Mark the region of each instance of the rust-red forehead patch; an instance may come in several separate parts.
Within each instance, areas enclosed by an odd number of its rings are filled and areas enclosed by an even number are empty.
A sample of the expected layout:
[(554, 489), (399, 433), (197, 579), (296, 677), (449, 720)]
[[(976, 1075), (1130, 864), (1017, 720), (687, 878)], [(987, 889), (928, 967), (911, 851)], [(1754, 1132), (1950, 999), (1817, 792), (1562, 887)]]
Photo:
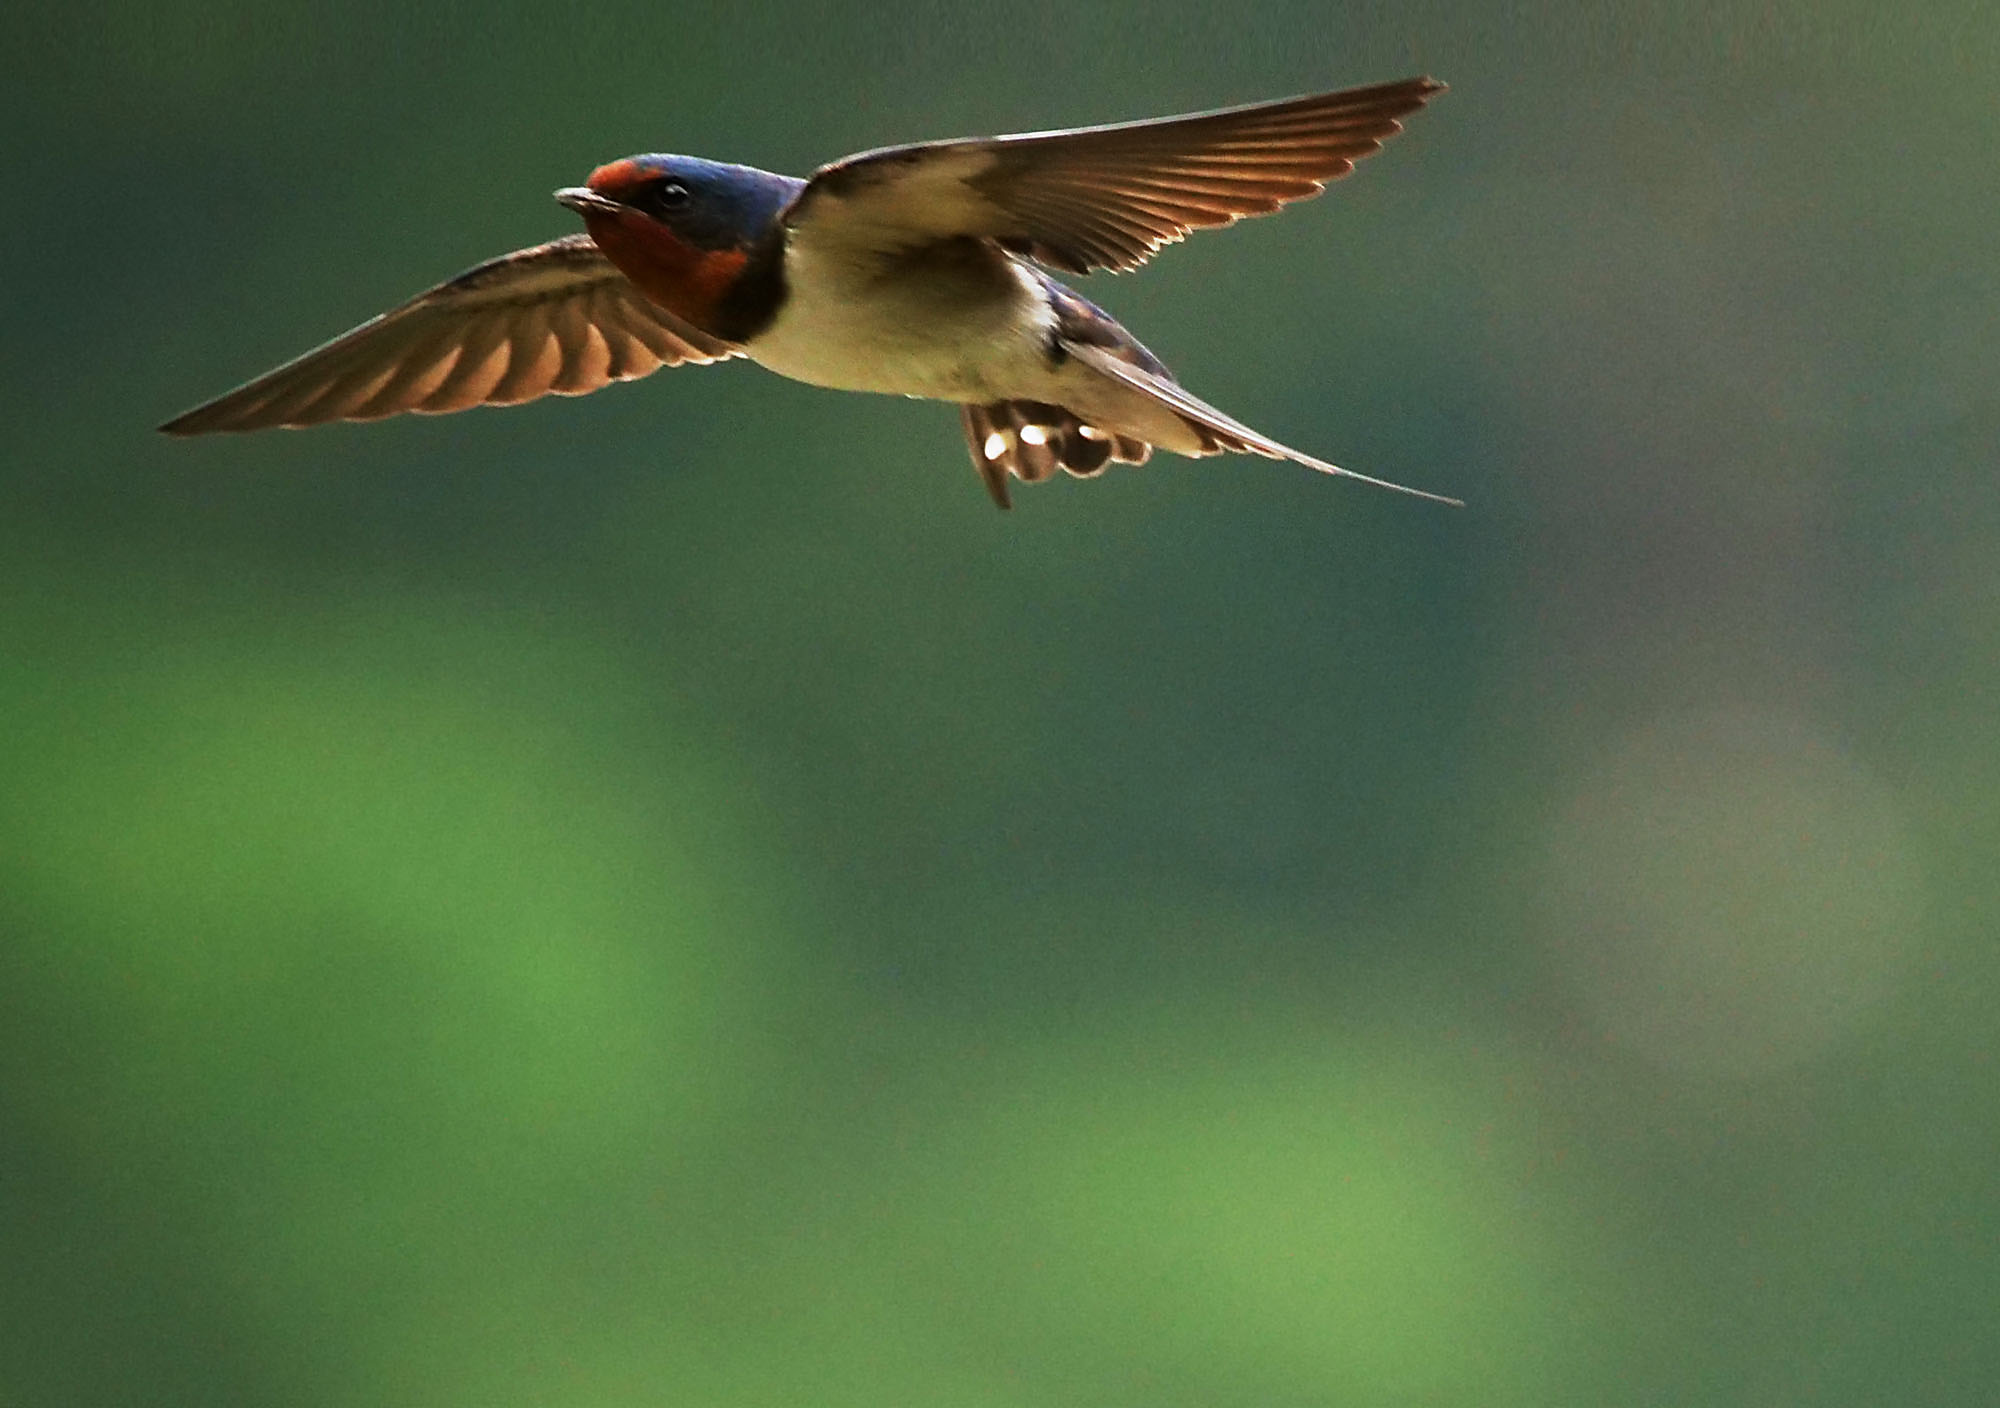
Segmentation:
[(601, 165), (593, 170), (586, 183), (590, 189), (604, 195), (615, 195), (647, 179), (647, 174), (634, 159), (627, 158)]

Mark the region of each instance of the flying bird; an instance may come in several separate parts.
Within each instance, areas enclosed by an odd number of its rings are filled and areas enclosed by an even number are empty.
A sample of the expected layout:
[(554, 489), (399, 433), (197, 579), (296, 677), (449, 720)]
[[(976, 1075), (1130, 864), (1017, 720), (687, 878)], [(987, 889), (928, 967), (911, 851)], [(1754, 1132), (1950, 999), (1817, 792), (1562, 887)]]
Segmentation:
[(1198, 398), (1111, 316), (1046, 272), (1128, 271), (1196, 228), (1225, 225), (1316, 194), (1377, 150), (1445, 85), (1424, 77), (1164, 119), (1007, 136), (927, 142), (863, 151), (800, 178), (688, 156), (645, 153), (604, 164), (554, 199), (581, 216), (586, 230), (485, 262), (159, 428), (173, 436), (354, 421), (586, 393), (669, 366), (746, 357), (779, 374), (819, 386), (957, 402), (974, 464), (995, 503), (1009, 507), (1009, 478), (1037, 484), (1060, 472), (1092, 478), (1113, 463), (1142, 464), (1156, 447), (1187, 456), (1252, 453), (1454, 505), (1459, 501), (1355, 473), (1278, 443)]

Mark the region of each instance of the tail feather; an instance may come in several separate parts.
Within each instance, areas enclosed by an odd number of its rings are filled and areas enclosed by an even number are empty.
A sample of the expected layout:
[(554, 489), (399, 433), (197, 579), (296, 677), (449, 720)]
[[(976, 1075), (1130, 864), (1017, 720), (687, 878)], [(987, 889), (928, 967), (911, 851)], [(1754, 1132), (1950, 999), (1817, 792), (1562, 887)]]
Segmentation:
[(1088, 342), (1064, 340), (1063, 346), (1070, 355), (1100, 373), (1148, 395), (1170, 408), (1197, 432), (1211, 452), (1249, 453), (1294, 462), (1327, 475), (1345, 478), (1454, 507), (1464, 507), (1462, 500), (1366, 475), (1311, 457), (1257, 432), (1186, 391), (1175, 382), (1118, 356), (1111, 348)]

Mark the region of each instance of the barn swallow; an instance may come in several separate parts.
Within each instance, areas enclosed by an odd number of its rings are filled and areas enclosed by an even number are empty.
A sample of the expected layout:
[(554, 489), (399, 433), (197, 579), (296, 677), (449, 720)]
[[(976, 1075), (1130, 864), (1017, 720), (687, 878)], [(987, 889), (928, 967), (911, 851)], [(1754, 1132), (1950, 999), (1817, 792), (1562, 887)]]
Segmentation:
[(1036, 484), (1061, 471), (1087, 479), (1114, 463), (1142, 464), (1156, 447), (1187, 456), (1250, 452), (1449, 504), (1458, 501), (1342, 469), (1268, 438), (1184, 390), (1163, 363), (1101, 309), (1044, 271), (1130, 270), (1198, 227), (1221, 226), (1316, 194), (1374, 152), (1445, 85), (1425, 77), (1151, 121), (879, 148), (831, 162), (806, 179), (681, 155), (644, 154), (606, 163), (554, 199), (582, 217), (585, 231), (486, 262), (160, 428), (176, 436), (448, 411), (588, 392), (668, 366), (744, 356), (779, 374), (819, 386), (957, 402), (974, 464), (996, 505), (1009, 507), (1009, 477)]

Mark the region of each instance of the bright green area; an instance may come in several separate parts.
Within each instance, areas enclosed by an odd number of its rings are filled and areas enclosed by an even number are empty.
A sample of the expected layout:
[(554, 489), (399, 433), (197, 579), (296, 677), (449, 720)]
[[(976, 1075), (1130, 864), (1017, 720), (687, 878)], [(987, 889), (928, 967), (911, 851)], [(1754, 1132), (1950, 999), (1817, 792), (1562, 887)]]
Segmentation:
[[(29, 6), (0, 20), (1, 287), (0, 484), (0, 1405), (989, 1405), (993, 1406), (1990, 1404), (2000, 1377), (2000, 712), (1999, 22), (1974, 4), (1891, 18), (1865, 6), (780, 6), (443, 7)], [(180, 445), (151, 425), (474, 261), (573, 227), (547, 194), (607, 158), (656, 147), (795, 170), (886, 141), (1143, 116), (1422, 72), (1454, 90), (1327, 200), (1179, 246), (1138, 276), (1088, 284), (1201, 394), (1302, 449), (1469, 500), (1457, 513), (1257, 461), (1172, 461), (986, 503), (947, 408), (819, 392), (730, 365), (510, 411)]]

